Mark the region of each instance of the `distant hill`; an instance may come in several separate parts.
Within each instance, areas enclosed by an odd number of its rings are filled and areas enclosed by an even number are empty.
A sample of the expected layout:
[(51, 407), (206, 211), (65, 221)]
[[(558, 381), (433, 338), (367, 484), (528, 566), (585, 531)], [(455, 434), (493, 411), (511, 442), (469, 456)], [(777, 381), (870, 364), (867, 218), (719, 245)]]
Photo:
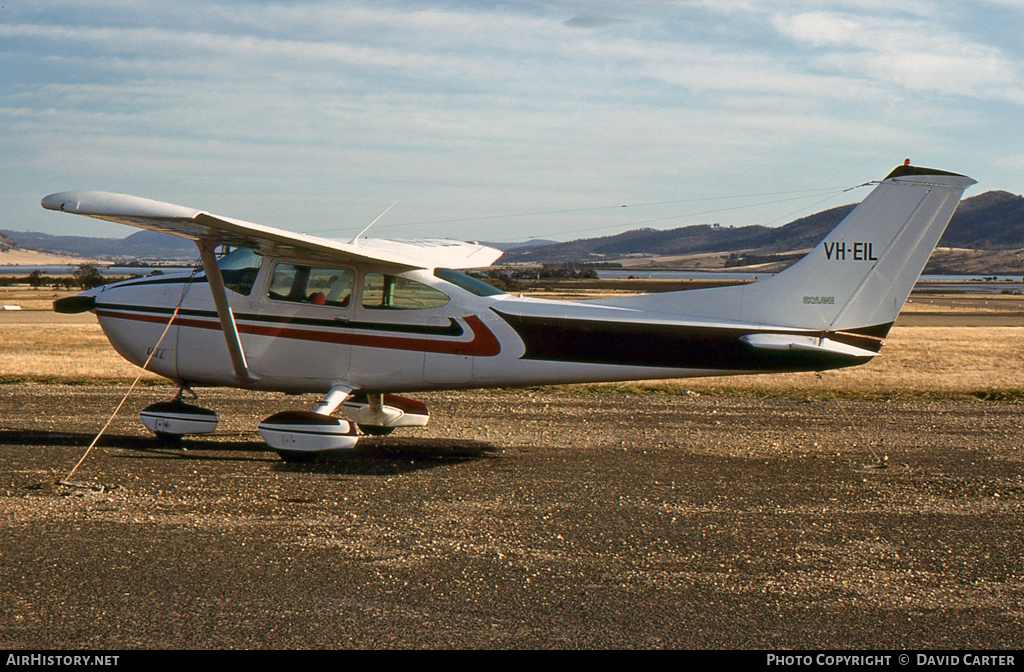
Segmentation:
[(555, 244), (556, 241), (541, 239), (533, 239), (523, 242), (480, 242), (485, 246), (505, 251), (516, 249)]
[(957, 247), (987, 250), (1000, 250), (1024, 248), (1024, 197), (1003, 191), (990, 191), (962, 201), (945, 234), (940, 242), (940, 246)]
[[(760, 226), (728, 227), (697, 225), (668, 230), (640, 229), (615, 235), (564, 242), (534, 240), (523, 243), (486, 243), (505, 252), (500, 263), (587, 263), (612, 262), (633, 256), (655, 257), (678, 257), (704, 254), (749, 255), (748, 263), (780, 255), (775, 261), (784, 266), (794, 259), (791, 253), (813, 247), (856, 206), (846, 205), (820, 212), (776, 228)], [(962, 251), (937, 254), (929, 268), (933, 268), (942, 254), (941, 268), (953, 273), (958, 268), (986, 269), (987, 260), (996, 265), (990, 269), (970, 272), (1024, 272), (1019, 261), (1024, 255), (1009, 254), (1009, 250), (1024, 250), (1024, 197), (1001, 191), (988, 192), (963, 200), (938, 246), (983, 251), (969, 254)], [(75, 237), (0, 230), (0, 245), (14, 245), (27, 249), (109, 260), (193, 260), (198, 255), (194, 243), (185, 239), (149, 231), (141, 231), (122, 239)]]
[(108, 260), (148, 259), (153, 260), (166, 260), (195, 259), (198, 255), (197, 248), (191, 240), (150, 231), (140, 231), (122, 239), (69, 236), (58, 236), (32, 232), (0, 231), (1, 235), (19, 247), (38, 251), (58, 253)]
[[(0, 231), (0, 251), (12, 247), (63, 254), (70, 254), (106, 260), (151, 259), (166, 260), (193, 260), (198, 256), (197, 248), (192, 241), (179, 237), (143, 230), (122, 239), (69, 236), (58, 236), (32, 232)], [(554, 244), (554, 240), (536, 239), (517, 243), (483, 243), (496, 249), (507, 250)]]
[[(617, 235), (509, 250), (500, 260), (504, 263), (531, 262), (539, 263), (566, 262), (582, 263), (606, 261), (631, 255), (676, 256), (747, 251), (755, 255), (769, 255), (808, 249), (815, 245), (856, 206), (846, 205), (820, 212), (776, 228), (770, 228), (757, 225), (733, 228), (698, 225), (663, 231), (648, 229), (630, 231)], [(945, 247), (955, 247), (985, 250), (1003, 250), (1024, 248), (1024, 197), (1000, 191), (991, 191), (962, 201), (939, 245)]]

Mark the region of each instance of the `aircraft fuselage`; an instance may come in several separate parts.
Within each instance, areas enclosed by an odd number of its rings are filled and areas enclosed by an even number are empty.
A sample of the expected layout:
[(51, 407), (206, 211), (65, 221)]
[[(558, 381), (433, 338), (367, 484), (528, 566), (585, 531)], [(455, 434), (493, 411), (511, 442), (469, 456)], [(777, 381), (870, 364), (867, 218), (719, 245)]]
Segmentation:
[[(152, 353), (148, 368), (161, 376), (189, 385), (238, 386), (297, 393), (322, 392), (341, 382), (368, 393), (685, 377), (760, 372), (820, 370), (864, 363), (879, 347), (878, 338), (854, 337), (859, 347), (852, 353), (806, 349), (754, 347), (751, 336), (768, 333), (815, 340), (824, 333), (703, 319), (689, 320), (676, 315), (575, 302), (528, 299), (485, 290), (480, 284), (455, 284), (438, 276), (452, 271), (411, 270), (401, 273), (369, 266), (318, 266), (306, 260), (258, 258), (258, 268), (223, 270), (228, 298), (251, 379), (240, 381), (233, 367), (208, 283), (202, 274), (191, 280), (186, 273), (125, 281), (92, 290), (94, 311), (111, 343), (126, 359), (141, 366)], [(177, 317), (161, 344), (156, 343), (180, 301)]]
[[(42, 207), (115, 221), (193, 239), (197, 246), (205, 275), (160, 276), (125, 281), (54, 302), (61, 312), (94, 311), (113, 346), (126, 358), (180, 384), (174, 400), (153, 404), (142, 412), (143, 423), (156, 434), (171, 437), (215, 431), (215, 413), (181, 400), (187, 386), (229, 386), (296, 393), (324, 392), (314, 411), (282, 411), (262, 421), (256, 429), (282, 456), (355, 447), (360, 432), (383, 435), (399, 427), (425, 427), (430, 411), (420, 402), (400, 397), (395, 392), (820, 370), (863, 364), (876, 354), (967, 187), (975, 181), (962, 175), (906, 164), (895, 169), (809, 253), (783, 273), (751, 285), (569, 302), (512, 297), (454, 270), (490, 266), (502, 253), (483, 244), (431, 239), (404, 241), (355, 238), (347, 242), (288, 232), (177, 205), (108, 192), (62, 192), (44, 197)], [(218, 260), (214, 249), (227, 244), (237, 248)], [(330, 415), (341, 407), (347, 419)]]

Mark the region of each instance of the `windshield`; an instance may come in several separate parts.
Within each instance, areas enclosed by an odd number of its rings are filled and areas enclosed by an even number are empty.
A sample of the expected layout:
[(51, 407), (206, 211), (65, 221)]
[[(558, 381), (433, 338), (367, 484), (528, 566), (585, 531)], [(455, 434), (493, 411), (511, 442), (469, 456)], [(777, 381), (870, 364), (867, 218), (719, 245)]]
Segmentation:
[(486, 296), (503, 295), (505, 292), (481, 280), (455, 270), (444, 268), (435, 268), (434, 275), (439, 278), (457, 286), (478, 296)]
[(218, 259), (218, 265), (226, 288), (241, 295), (248, 295), (251, 291), (256, 279), (262, 260), (262, 256), (247, 248), (237, 248)]

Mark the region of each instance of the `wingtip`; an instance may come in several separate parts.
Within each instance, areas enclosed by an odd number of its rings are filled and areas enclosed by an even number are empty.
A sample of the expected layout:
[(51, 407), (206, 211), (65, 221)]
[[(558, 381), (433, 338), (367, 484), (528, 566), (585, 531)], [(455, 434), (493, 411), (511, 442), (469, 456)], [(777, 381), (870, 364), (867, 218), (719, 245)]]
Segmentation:
[(41, 205), (45, 209), (90, 216), (108, 217), (117, 221), (118, 217), (192, 218), (198, 213), (195, 209), (145, 198), (117, 193), (97, 191), (69, 191), (51, 194), (42, 199)]
[(69, 198), (70, 192), (61, 192), (48, 195), (41, 200), (41, 206), (45, 209), (63, 211), (73, 211), (77, 209), (78, 203), (73, 199)]

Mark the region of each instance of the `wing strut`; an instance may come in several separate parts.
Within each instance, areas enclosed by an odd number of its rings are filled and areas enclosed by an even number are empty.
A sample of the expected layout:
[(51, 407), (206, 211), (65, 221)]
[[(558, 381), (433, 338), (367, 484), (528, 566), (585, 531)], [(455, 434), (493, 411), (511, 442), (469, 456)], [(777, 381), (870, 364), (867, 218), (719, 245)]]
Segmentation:
[(255, 378), (251, 376), (248, 370), (247, 363), (241, 344), (233, 313), (228, 302), (222, 277), (214, 253), (216, 243), (207, 239), (195, 241), (199, 249), (203, 265), (221, 324), (227, 347), (235, 373), (241, 383), (255, 382)]

